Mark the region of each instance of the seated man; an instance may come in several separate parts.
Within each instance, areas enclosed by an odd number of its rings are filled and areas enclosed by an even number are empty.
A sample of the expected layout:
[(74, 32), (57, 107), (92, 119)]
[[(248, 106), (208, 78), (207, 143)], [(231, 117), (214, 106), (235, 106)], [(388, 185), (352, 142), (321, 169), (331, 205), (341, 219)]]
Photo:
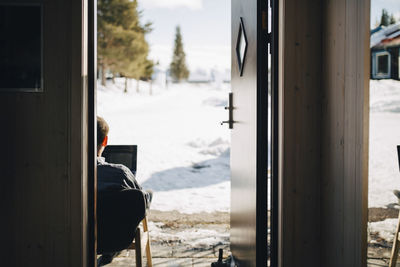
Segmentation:
[[(119, 191), (125, 189), (137, 189), (142, 190), (145, 196), (146, 202), (146, 207), (149, 208), (152, 198), (152, 192), (143, 190), (142, 188), (136, 180), (134, 175), (129, 168), (121, 164), (117, 164), (107, 163), (103, 157), (101, 157), (102, 153), (107, 145), (108, 137), (109, 127), (106, 121), (102, 117), (97, 117), (97, 188), (99, 195), (103, 192), (112, 191)], [(109, 254), (103, 254), (98, 263), (99, 266), (102, 266), (111, 262), (113, 258), (117, 253), (113, 253)]]
[(152, 192), (143, 190), (142, 188), (136, 180), (134, 175), (129, 168), (121, 164), (117, 164), (107, 163), (103, 157), (101, 157), (102, 153), (107, 145), (108, 139), (109, 126), (105, 120), (101, 117), (97, 117), (97, 184), (98, 191), (99, 193), (107, 191), (116, 191), (126, 189), (137, 189), (141, 190), (145, 193), (146, 201), (146, 205), (148, 209), (151, 202), (152, 196)]

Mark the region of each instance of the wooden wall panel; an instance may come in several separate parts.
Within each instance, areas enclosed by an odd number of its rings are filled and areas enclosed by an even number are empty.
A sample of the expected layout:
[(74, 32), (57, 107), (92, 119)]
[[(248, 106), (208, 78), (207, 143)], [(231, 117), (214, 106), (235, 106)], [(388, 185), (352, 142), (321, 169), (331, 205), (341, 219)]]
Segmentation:
[(280, 209), (281, 213), (280, 224), (280, 266), (318, 266), (331, 267), (342, 266), (351, 267), (366, 266), (368, 154), (369, 78), (369, 20), (370, 4), (368, 0), (327, 0), (318, 5), (315, 1), (281, 0), (280, 47), (281, 140), (280, 177)]
[[(322, 222), (322, 229), (323, 239), (332, 240), (334, 244), (338, 234), (343, 233), (344, 229), (344, 224), (343, 220), (344, 212), (344, 185), (343, 181), (344, 163), (344, 151), (343, 147), (344, 141), (344, 95), (345, 85), (344, 81), (345, 71), (345, 43), (338, 40), (338, 35), (341, 34), (344, 39), (345, 31), (345, 25), (344, 23), (346, 14), (343, 9), (345, 5), (346, 0), (338, 1), (327, 1), (324, 7), (324, 47), (323, 52), (324, 56), (323, 95), (323, 106), (322, 133), (324, 137), (322, 144), (322, 151), (321, 202), (323, 203), (321, 208)], [(322, 258), (333, 257), (332, 262), (341, 261), (343, 252), (343, 248), (339, 246), (335, 245), (326, 244), (323, 248), (322, 253)], [(327, 54), (327, 50), (332, 51)], [(330, 251), (327, 250), (328, 246)]]
[[(2, 148), (0, 164), (0, 209), (2, 213), (0, 223), (1, 234), (0, 253), (2, 266), (59, 266), (86, 266), (86, 230), (85, 226), (86, 212), (81, 208), (85, 206), (85, 187), (87, 175), (87, 165), (84, 155), (87, 155), (87, 139), (83, 138), (87, 128), (85, 118), (87, 95), (87, 88), (85, 84), (86, 66), (82, 63), (84, 54), (82, 21), (84, 17), (84, 0), (69, 1), (65, 0), (26, 0), (22, 2), (42, 3), (44, 12), (44, 93), (0, 93), (0, 138), (5, 144)], [(2, 0), (0, 2), (11, 2)]]
[(319, 249), (320, 239), (320, 196), (319, 192), (320, 184), (320, 137), (321, 101), (320, 95), (321, 89), (321, 2), (311, 1), (286, 0), (281, 2), (282, 16), (284, 31), (281, 33), (283, 42), (279, 48), (283, 50), (281, 62), (283, 66), (280, 83), (282, 94), (281, 112), (283, 133), (282, 137), (281, 180), (281, 261), (280, 266), (320, 266), (320, 253)]
[(322, 230), (321, 235), (330, 241), (323, 242), (322, 257), (326, 259), (325, 266), (366, 266), (367, 222), (368, 147), (369, 89), (369, 22), (370, 2), (365, 0), (352, 1), (348, 0), (326, 1), (324, 6), (323, 57), (323, 81), (322, 154), (322, 185), (321, 190)]

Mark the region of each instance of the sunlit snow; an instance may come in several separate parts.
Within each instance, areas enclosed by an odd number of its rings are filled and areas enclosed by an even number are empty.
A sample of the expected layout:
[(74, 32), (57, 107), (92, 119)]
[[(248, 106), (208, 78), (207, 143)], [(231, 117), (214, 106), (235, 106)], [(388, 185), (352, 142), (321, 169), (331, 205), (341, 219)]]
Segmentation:
[(137, 178), (144, 188), (152, 189), (154, 193), (152, 209), (167, 211), (176, 210), (186, 213), (222, 211), (230, 211), (230, 172), (229, 163), (230, 131), (225, 125), (221, 127), (220, 122), (227, 119), (228, 113), (222, 108), (226, 105), (229, 89), (229, 84), (169, 84), (168, 88), (159, 83), (153, 84), (151, 96), (149, 83), (140, 82), (140, 92), (136, 93), (136, 81), (130, 79), (128, 93), (123, 93), (124, 83), (124, 78), (117, 78), (114, 85), (110, 80), (105, 88), (98, 84), (97, 101), (97, 113), (105, 119), (110, 125), (109, 144), (138, 144), (138, 155)]

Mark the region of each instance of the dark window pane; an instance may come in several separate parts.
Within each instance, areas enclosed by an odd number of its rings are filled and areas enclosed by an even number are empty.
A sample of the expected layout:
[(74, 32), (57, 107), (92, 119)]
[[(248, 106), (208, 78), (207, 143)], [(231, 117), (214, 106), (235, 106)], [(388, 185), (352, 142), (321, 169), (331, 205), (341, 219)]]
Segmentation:
[(378, 57), (377, 55), (378, 67), (378, 74), (388, 74), (389, 70), (388, 71), (389, 56), (387, 55), (379, 55)]
[(34, 92), (42, 87), (42, 56), (41, 41), (42, 37), (41, 16), (41, 6), (17, 5), (0, 5), (0, 92), (9, 89), (29, 89)]

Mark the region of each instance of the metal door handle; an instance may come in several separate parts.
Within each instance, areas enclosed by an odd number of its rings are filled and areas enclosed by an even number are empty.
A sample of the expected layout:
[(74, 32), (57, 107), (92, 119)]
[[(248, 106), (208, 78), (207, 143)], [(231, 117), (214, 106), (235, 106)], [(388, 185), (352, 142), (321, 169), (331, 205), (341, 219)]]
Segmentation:
[(225, 110), (229, 110), (229, 119), (226, 121), (222, 121), (220, 124), (222, 125), (226, 123), (229, 125), (229, 129), (233, 129), (233, 124), (236, 122), (233, 119), (233, 109), (234, 111), (233, 102), (233, 92), (229, 93), (229, 98), (228, 107), (225, 107)]

